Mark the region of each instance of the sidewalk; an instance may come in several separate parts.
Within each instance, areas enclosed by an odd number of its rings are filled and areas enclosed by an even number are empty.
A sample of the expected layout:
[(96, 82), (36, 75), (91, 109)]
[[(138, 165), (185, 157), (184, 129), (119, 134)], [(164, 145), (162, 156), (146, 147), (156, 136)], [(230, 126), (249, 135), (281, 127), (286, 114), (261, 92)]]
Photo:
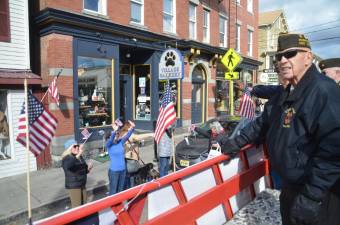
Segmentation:
[[(35, 171), (30, 173), (30, 180), (32, 216), (32, 220), (35, 221), (55, 214), (67, 210), (70, 206), (68, 194), (64, 187), (64, 174), (62, 168), (51, 168), (51, 169)], [(27, 181), (26, 174), (19, 175), (0, 179), (0, 194), (1, 198), (0, 211), (0, 224), (27, 224)], [(92, 160), (94, 164), (92, 171), (88, 174), (87, 189), (89, 194), (88, 201), (92, 201), (103, 197), (106, 195), (108, 182), (107, 171), (109, 161), (102, 163), (95, 160)], [(149, 138), (145, 140), (145, 146), (140, 149), (141, 158), (145, 162), (153, 162), (154, 157), (153, 140)], [(175, 144), (182, 140), (185, 134), (182, 130), (175, 135)]]

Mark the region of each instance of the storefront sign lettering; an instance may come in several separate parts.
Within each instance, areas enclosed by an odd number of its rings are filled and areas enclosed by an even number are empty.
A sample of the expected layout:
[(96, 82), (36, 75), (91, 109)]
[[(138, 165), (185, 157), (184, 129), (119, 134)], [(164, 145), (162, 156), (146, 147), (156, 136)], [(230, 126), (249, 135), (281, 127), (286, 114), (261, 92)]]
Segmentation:
[(166, 49), (168, 50), (164, 51), (160, 59), (159, 66), (159, 79), (161, 80), (165, 80), (182, 79), (183, 77), (184, 66), (183, 62), (183, 58), (180, 52), (176, 49)]

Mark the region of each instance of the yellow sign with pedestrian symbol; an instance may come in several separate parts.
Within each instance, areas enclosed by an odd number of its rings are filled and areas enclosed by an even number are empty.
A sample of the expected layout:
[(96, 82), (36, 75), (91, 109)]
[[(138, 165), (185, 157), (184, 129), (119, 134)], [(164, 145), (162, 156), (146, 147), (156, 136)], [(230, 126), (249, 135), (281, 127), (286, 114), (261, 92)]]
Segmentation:
[(239, 78), (239, 73), (237, 72), (226, 72), (225, 75), (225, 79), (228, 80), (238, 80)]
[(232, 71), (241, 63), (242, 59), (242, 58), (234, 49), (230, 48), (222, 58), (221, 61), (228, 69), (230, 71)]

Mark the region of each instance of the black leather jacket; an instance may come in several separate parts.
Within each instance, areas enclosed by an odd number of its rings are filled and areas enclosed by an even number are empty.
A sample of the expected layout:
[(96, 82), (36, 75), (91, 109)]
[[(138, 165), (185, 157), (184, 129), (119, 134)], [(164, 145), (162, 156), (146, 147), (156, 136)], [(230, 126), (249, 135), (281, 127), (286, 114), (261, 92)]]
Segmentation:
[[(314, 65), (312, 65), (292, 92), (290, 92), (290, 87), (274, 96), (267, 102), (263, 114), (242, 130), (240, 135), (231, 141), (236, 146), (241, 147), (248, 143), (252, 143), (264, 136), (268, 145), (271, 166), (282, 176), (283, 185), (298, 185), (303, 187), (302, 192), (313, 199), (321, 199), (327, 191), (331, 189), (340, 178), (340, 89), (332, 80), (319, 73)], [(230, 145), (230, 140), (224, 139), (220, 141), (222, 146), (222, 152), (227, 142)]]
[(275, 95), (279, 92), (283, 91), (284, 89), (285, 88), (281, 85), (257, 85), (255, 86), (254, 86), (251, 92), (251, 95), (256, 97), (265, 99), (269, 99)]
[(64, 171), (65, 175), (65, 189), (81, 188), (85, 188), (86, 183), (87, 179), (88, 167), (85, 161), (81, 155), (79, 159), (78, 159), (72, 154), (65, 156), (62, 160), (62, 167)]

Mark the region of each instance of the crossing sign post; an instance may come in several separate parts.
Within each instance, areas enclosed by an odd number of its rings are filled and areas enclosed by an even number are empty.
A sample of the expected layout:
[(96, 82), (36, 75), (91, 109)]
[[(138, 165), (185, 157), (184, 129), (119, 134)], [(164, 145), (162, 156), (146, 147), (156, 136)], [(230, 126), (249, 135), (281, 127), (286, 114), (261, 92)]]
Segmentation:
[(242, 58), (233, 48), (229, 48), (229, 49), (226, 53), (222, 58), (221, 61), (223, 65), (227, 67), (228, 71), (228, 72), (225, 73), (225, 79), (228, 80), (229, 80), (229, 113), (232, 117), (234, 114), (234, 106), (233, 87), (233, 80), (235, 80), (239, 79), (239, 74), (238, 72), (234, 72), (234, 69), (242, 62)]

